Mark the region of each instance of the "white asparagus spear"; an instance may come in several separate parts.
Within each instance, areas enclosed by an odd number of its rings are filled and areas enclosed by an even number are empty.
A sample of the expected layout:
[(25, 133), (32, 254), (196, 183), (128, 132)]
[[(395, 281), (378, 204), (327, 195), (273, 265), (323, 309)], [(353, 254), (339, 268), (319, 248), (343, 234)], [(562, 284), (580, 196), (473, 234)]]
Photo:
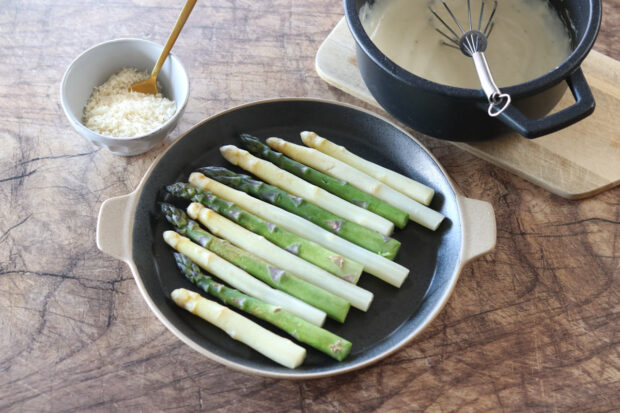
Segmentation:
[(326, 313), (298, 299), (280, 291), (274, 289), (210, 251), (173, 231), (165, 231), (163, 235), (166, 243), (179, 252), (185, 255), (202, 268), (233, 287), (251, 296), (280, 307), (318, 326), (323, 326), (326, 317)]
[(207, 299), (192, 291), (181, 288), (172, 291), (171, 296), (174, 302), (179, 306), (221, 329), (234, 339), (240, 341), (274, 361), (288, 368), (295, 368), (302, 364), (306, 355), (306, 350), (290, 340), (277, 335), (245, 317), (213, 301)]
[(223, 238), (243, 249), (273, 264), (282, 269), (291, 273), (348, 301), (354, 307), (366, 312), (374, 298), (372, 293), (355, 285), (345, 281), (281, 248), (270, 242), (263, 237), (248, 230), (198, 203), (191, 203), (186, 210), (191, 219), (197, 219), (214, 234)]
[(362, 264), (365, 271), (396, 287), (400, 287), (408, 275), (410, 271), (405, 267), (377, 254), (373, 253), (334, 234), (305, 219), (265, 202), (250, 196), (243, 192), (229, 187), (200, 173), (191, 173), (189, 180), (191, 184), (203, 189), (208, 190), (220, 197), (236, 204), (240, 207), (264, 219), (286, 228), (290, 231), (313, 241), (327, 248)]
[(312, 132), (303, 131), (301, 135), (302, 140), (306, 145), (333, 157), (373, 177), (413, 199), (425, 205), (429, 205), (434, 195), (433, 189), (410, 178), (382, 166), (376, 164), (354, 154), (349, 151), (343, 146), (338, 145)]
[[(337, 159), (315, 149), (291, 143), (279, 138), (269, 138), (266, 143), (274, 149), (297, 161), (338, 179), (349, 183), (360, 190), (374, 196), (387, 203), (408, 213), (411, 220), (432, 230), (436, 230), (444, 218), (442, 214), (410, 198), (378, 180), (359, 170)], [(315, 133), (311, 132), (302, 132), (302, 136), (306, 135), (306, 141), (308, 136)]]
[(252, 173), (267, 182), (317, 205), (339, 216), (388, 236), (393, 232), (394, 224), (385, 218), (350, 203), (284, 170), (269, 162), (256, 157), (248, 152), (233, 145), (221, 146), (220, 151), (226, 160)]

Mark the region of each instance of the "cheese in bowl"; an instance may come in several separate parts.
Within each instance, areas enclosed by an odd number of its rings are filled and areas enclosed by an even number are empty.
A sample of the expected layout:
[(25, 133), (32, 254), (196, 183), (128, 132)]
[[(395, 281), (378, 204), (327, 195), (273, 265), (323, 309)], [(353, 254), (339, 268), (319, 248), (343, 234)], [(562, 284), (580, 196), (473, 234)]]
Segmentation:
[(133, 137), (146, 134), (160, 127), (174, 115), (176, 110), (176, 104), (159, 93), (155, 95), (131, 91), (131, 85), (146, 80), (150, 75), (146, 72), (131, 68), (124, 68), (110, 77), (107, 81), (94, 89), (84, 108), (83, 124), (96, 133), (107, 136), (120, 138), (127, 137)]
[[(145, 153), (163, 142), (175, 128), (183, 114), (189, 98), (189, 76), (180, 60), (171, 52), (162, 67), (157, 79), (166, 98), (173, 102), (172, 105), (155, 103), (158, 113), (161, 108), (166, 120), (155, 123), (153, 113), (147, 114), (143, 121), (136, 120), (133, 113), (150, 106), (134, 102), (130, 105), (117, 95), (119, 93), (126, 94), (134, 80), (133, 76), (122, 75), (119, 82), (114, 81), (105, 88), (110, 95), (106, 98), (102, 92), (98, 99), (92, 100), (93, 92), (125, 68), (135, 68), (141, 74), (135, 77), (136, 81), (142, 80), (153, 67), (164, 47), (148, 40), (138, 39), (115, 39), (98, 44), (81, 53), (68, 67), (63, 76), (60, 88), (60, 102), (70, 124), (79, 134), (95, 145), (102, 147), (117, 155), (130, 156)], [(100, 112), (89, 105), (97, 100), (102, 106)], [(93, 116), (103, 116), (94, 124), (86, 125)], [(136, 125), (141, 124), (150, 131), (142, 133)], [(121, 115), (121, 109), (132, 105), (132, 109)], [(132, 123), (129, 127), (123, 129), (121, 123)], [(112, 109), (112, 105), (118, 103), (120, 107)], [(170, 113), (170, 107), (174, 105), (174, 110)], [(116, 114), (112, 116), (107, 109)], [(126, 120), (118, 120), (125, 116)], [(100, 129), (100, 133), (92, 129)]]
[[(366, 32), (381, 52), (404, 69), (420, 77), (445, 85), (464, 88), (479, 89), (480, 83), (471, 60), (459, 50), (442, 44), (442, 37), (433, 27), (428, 0), (376, 0), (372, 4), (367, 3), (360, 9), (359, 16)], [(495, 24), (488, 41), (488, 47), (485, 53), (498, 87), (506, 87), (530, 81), (549, 72), (561, 64), (572, 52), (570, 36), (556, 11), (552, 8), (547, 0), (500, 0), (494, 19)], [(466, 0), (445, 0), (461, 24), (468, 20)], [(471, 8), (477, 22), (480, 9), (480, 0), (471, 0)], [(431, 2), (436, 10), (445, 11), (439, 0)], [(487, 1), (485, 23), (487, 20), (491, 2)]]

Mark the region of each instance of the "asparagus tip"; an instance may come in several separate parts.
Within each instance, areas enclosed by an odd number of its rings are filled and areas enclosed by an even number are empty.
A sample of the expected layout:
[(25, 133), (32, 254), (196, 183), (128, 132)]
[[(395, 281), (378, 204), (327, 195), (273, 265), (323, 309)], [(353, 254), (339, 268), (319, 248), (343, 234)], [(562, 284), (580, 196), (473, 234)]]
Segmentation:
[(170, 230), (168, 230), (163, 233), (163, 237), (166, 243), (172, 247), (173, 248), (175, 248), (182, 238), (179, 234), (174, 231)]
[(308, 146), (314, 148), (320, 144), (320, 143), (325, 140), (319, 136), (314, 132), (310, 131), (304, 131), (300, 133), (300, 135), (303, 143)]
[(249, 140), (253, 141), (258, 140), (258, 138), (250, 134), (246, 133), (241, 133), (240, 135), (240, 139), (243, 141)]
[(196, 202), (192, 202), (187, 208), (187, 212), (189, 216), (193, 219), (197, 219), (197, 218), (203, 209), (207, 209), (201, 204)]

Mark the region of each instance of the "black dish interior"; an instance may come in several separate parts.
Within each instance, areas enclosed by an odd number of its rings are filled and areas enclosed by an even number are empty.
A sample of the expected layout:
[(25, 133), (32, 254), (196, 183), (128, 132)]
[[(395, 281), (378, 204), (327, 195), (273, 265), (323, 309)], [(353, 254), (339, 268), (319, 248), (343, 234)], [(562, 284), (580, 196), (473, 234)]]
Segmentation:
[[(166, 152), (147, 177), (137, 205), (133, 233), (133, 257), (147, 292), (166, 318), (191, 340), (218, 356), (263, 374), (287, 376), (313, 376), (351, 369), (385, 354), (413, 335), (438, 307), (455, 280), (461, 248), (461, 227), (455, 193), (448, 179), (427, 152), (400, 130), (371, 114), (346, 106), (319, 101), (301, 99), (269, 101), (244, 106), (211, 118), (189, 131)], [(448, 217), (436, 233), (412, 223), (394, 235), (403, 245), (396, 261), (411, 269), (411, 273), (401, 289), (394, 288), (368, 274), (363, 274), (359, 285), (375, 293), (375, 299), (367, 314), (352, 308), (344, 325), (328, 319), (324, 327), (353, 342), (353, 350), (348, 359), (340, 363), (310, 348), (305, 363), (294, 371), (281, 367), (207, 323), (177, 307), (168, 296), (172, 290), (181, 287), (198, 291), (189, 281), (185, 280), (175, 267), (170, 248), (162, 240), (162, 232), (172, 228), (158, 216), (157, 202), (159, 192), (165, 185), (178, 181), (185, 181), (196, 167), (211, 165), (232, 167), (221, 157), (218, 148), (225, 144), (240, 144), (238, 133), (247, 132), (262, 138), (277, 136), (300, 143), (299, 131), (312, 130), (347, 147), (355, 153), (414, 178), (435, 188), (437, 194), (431, 206)]]

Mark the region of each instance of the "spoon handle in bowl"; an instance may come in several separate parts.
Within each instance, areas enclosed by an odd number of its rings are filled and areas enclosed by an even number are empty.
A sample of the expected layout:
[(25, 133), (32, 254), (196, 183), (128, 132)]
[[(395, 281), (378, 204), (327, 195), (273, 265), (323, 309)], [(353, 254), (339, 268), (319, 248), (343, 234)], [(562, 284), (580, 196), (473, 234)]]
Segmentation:
[(184, 25), (192, 11), (197, 1), (198, 0), (187, 0), (177, 20), (173, 29), (151, 74), (151, 76), (156, 78), (167, 57), (169, 53), (176, 41)]

